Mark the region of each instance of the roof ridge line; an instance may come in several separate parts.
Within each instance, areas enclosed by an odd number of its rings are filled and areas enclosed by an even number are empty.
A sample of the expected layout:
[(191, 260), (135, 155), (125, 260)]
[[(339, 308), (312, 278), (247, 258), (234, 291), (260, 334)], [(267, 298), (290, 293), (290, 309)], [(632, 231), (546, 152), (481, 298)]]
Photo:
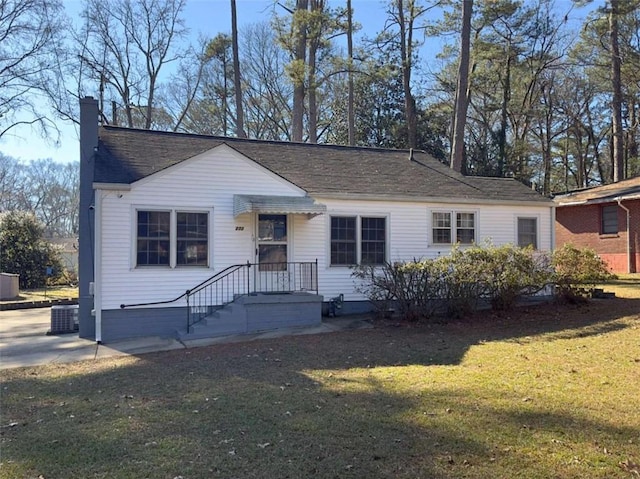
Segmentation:
[[(403, 148), (395, 148), (375, 146), (355, 145), (355, 146), (330, 143), (318, 143), (296, 142), (288, 140), (278, 140), (251, 138), (244, 138), (216, 135), (212, 135), (184, 132), (147, 129), (114, 125), (100, 125), (102, 128), (146, 134), (171, 135), (176, 135), (188, 137), (219, 141), (223, 143), (227, 141), (234, 142), (267, 143), (269, 144), (297, 146), (312, 148), (335, 148), (357, 150), (388, 152), (406, 152), (408, 156), (411, 149)], [(438, 161), (424, 149), (413, 149), (414, 154), (416, 152), (422, 153)]]

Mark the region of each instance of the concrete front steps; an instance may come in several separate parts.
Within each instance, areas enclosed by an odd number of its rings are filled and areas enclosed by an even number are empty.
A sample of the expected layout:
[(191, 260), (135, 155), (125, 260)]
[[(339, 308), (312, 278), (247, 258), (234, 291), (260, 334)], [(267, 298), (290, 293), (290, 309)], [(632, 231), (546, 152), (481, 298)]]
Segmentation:
[(250, 334), (287, 328), (321, 325), (323, 297), (314, 293), (296, 292), (294, 293), (258, 293), (240, 297), (233, 302), (219, 309), (201, 321), (192, 326), (190, 331), (183, 330), (177, 331), (177, 338), (182, 341), (201, 339), (240, 334)]

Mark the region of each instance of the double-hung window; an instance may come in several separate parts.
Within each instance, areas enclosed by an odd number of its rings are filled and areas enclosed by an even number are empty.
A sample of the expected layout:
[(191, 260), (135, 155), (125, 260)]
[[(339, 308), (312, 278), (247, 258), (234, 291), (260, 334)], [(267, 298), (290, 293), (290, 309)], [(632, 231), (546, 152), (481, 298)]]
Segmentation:
[(171, 211), (137, 211), (137, 257), (136, 264), (139, 266), (168, 266), (170, 263), (170, 223)]
[(135, 266), (207, 266), (209, 262), (209, 212), (194, 212), (170, 210), (146, 210), (138, 209), (136, 213), (136, 241)]
[(432, 214), (432, 240), (433, 244), (453, 244), (457, 243), (464, 244), (474, 244), (476, 237), (476, 212), (434, 211)]
[(334, 266), (346, 266), (358, 264), (380, 265), (385, 263), (387, 247), (387, 217), (343, 216), (333, 216), (330, 220), (330, 264)]
[(615, 205), (609, 205), (607, 206), (603, 206), (601, 212), (601, 234), (618, 234), (618, 207)]
[(177, 237), (176, 241), (177, 247), (177, 265), (207, 266), (208, 262), (208, 214), (195, 212), (176, 212)]
[(519, 217), (517, 220), (517, 243), (519, 247), (523, 247), (532, 246), (534, 249), (537, 248), (537, 218), (529, 218)]

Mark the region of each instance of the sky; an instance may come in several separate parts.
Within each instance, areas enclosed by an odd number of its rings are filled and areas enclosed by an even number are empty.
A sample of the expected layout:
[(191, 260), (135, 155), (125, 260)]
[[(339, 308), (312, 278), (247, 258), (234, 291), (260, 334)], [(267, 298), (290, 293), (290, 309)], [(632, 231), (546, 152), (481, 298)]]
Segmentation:
[[(61, 132), (59, 142), (42, 138), (38, 132), (27, 126), (13, 129), (0, 139), (0, 152), (24, 162), (33, 160), (50, 158), (57, 162), (65, 163), (79, 160), (78, 128), (69, 122), (58, 121), (57, 125)], [(229, 33), (231, 29), (230, 24), (230, 0), (188, 0), (184, 16), (192, 38), (196, 39), (201, 36), (212, 37), (221, 32)], [(386, 0), (351, 0), (354, 11), (354, 21), (362, 25), (361, 35), (373, 36), (384, 28)], [(270, 18), (274, 0), (237, 0), (237, 13), (239, 30), (242, 35), (242, 25), (262, 22)], [(81, 0), (63, 0), (67, 14), (71, 19), (76, 19), (82, 7)], [(433, 58), (445, 41), (432, 40), (423, 47), (424, 54)], [(560, 11), (567, 11), (572, 0), (556, 0)], [(344, 3), (333, 0), (330, 4)]]

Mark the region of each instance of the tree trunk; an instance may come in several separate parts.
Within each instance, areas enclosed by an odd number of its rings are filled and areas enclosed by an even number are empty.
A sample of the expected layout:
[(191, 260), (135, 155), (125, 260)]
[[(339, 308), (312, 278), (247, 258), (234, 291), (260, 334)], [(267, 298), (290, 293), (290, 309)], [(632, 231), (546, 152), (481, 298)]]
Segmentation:
[(310, 0), (311, 19), (311, 25), (307, 26), (309, 30), (307, 35), (309, 44), (307, 68), (308, 72), (308, 83), (307, 87), (308, 105), (308, 143), (317, 143), (318, 133), (317, 85), (317, 79), (316, 75), (317, 67), (317, 53), (319, 48), (323, 30), (322, 26), (325, 4), (325, 0)]
[(228, 133), (228, 77), (228, 73), (226, 51), (223, 57), (223, 86), (222, 105), (223, 117), (222, 115), (223, 123), (223, 136), (227, 137)]
[(309, 50), (308, 61), (308, 90), (307, 94), (308, 98), (308, 142), (313, 144), (317, 143), (317, 121), (318, 117), (317, 106), (316, 81), (316, 64), (317, 42), (315, 38), (314, 38), (311, 43)]
[(241, 79), (238, 46), (237, 15), (236, 8), (236, 0), (231, 0), (232, 37), (233, 64), (234, 74), (235, 103), (236, 109), (236, 136), (240, 138), (246, 138), (247, 136), (244, 127), (244, 115), (242, 99)]
[(348, 58), (348, 109), (347, 113), (348, 133), (348, 143), (351, 147), (355, 145), (355, 129), (354, 106), (354, 91), (353, 68), (353, 30), (351, 0), (347, 0), (347, 36)]
[(459, 172), (465, 172), (466, 168), (464, 164), (464, 136), (468, 104), (469, 67), (470, 57), (471, 17), (472, 16), (473, 0), (463, 0), (461, 43), (460, 56), (456, 93), (450, 164), (451, 168)]
[(505, 70), (505, 75), (503, 83), (503, 90), (501, 112), (501, 116), (500, 129), (498, 139), (499, 154), (498, 155), (498, 176), (502, 177), (505, 176), (505, 168), (507, 161), (506, 157), (508, 118), (508, 110), (511, 94), (511, 87), (510, 82), (512, 55), (511, 54), (511, 45), (507, 44), (507, 54)]
[(294, 87), (293, 96), (292, 127), (291, 139), (295, 142), (302, 142), (303, 136), (304, 101), (305, 97), (304, 71), (306, 62), (307, 27), (305, 18), (299, 13), (308, 10), (308, 0), (297, 0), (296, 9), (294, 13), (295, 33), (295, 45), (294, 60), (296, 64), (294, 65), (295, 72), (293, 78)]
[(417, 148), (417, 128), (416, 105), (415, 99), (411, 91), (412, 55), (413, 21), (414, 23), (414, 0), (408, 0), (409, 12), (409, 16), (408, 23), (405, 23), (404, 0), (397, 0), (398, 18), (400, 30), (400, 38), (402, 69), (402, 75), (405, 100), (405, 113), (407, 128), (407, 140), (409, 148)]
[(621, 61), (619, 49), (618, 32), (618, 14), (619, 0), (611, 0), (611, 6), (609, 15), (611, 58), (612, 90), (613, 95), (612, 102), (612, 140), (613, 182), (624, 180), (623, 138), (622, 123), (622, 98), (621, 75)]

